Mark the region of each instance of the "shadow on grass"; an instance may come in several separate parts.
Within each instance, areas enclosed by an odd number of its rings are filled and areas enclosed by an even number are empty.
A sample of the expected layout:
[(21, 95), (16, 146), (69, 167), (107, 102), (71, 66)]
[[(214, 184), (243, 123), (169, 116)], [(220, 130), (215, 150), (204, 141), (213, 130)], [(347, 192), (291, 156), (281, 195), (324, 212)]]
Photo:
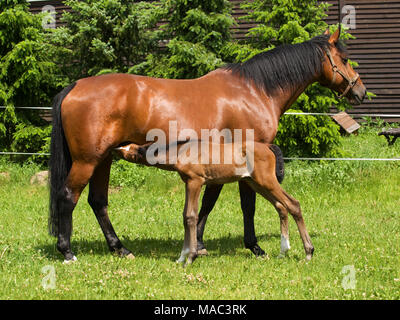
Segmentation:
[[(122, 237), (121, 241), (126, 248), (132, 251), (135, 256), (167, 258), (174, 262), (179, 255), (183, 245), (183, 239), (157, 239), (159, 238), (132, 239), (128, 237)], [(253, 256), (249, 250), (244, 250), (243, 236), (232, 236), (232, 235), (215, 239), (209, 239), (204, 241), (208, 252), (214, 256), (231, 256), (238, 255)], [(104, 238), (100, 238), (95, 240), (75, 240), (72, 238), (71, 242), (72, 250), (77, 256), (81, 254), (99, 255), (99, 256), (111, 254)], [(36, 249), (41, 249), (48, 259), (53, 260), (59, 260), (63, 258), (56, 248), (56, 240), (54, 237), (53, 244), (46, 243)], [(257, 236), (259, 241), (270, 242), (279, 247), (280, 234), (274, 234), (269, 233)], [(317, 237), (317, 234), (312, 234), (310, 238)]]

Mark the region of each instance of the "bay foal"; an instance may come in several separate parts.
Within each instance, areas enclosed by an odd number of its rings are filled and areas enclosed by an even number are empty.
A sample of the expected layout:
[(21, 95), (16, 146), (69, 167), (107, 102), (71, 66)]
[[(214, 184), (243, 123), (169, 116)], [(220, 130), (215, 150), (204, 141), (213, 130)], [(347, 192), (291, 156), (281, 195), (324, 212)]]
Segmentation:
[(185, 204), (183, 214), (185, 232), (183, 249), (177, 262), (191, 264), (198, 255), (197, 248), (197, 229), (199, 196), (203, 185), (223, 184), (243, 180), (255, 191), (271, 202), (279, 214), (281, 230), (281, 256), (284, 256), (289, 249), (288, 212), (292, 215), (297, 224), (306, 254), (306, 259), (310, 260), (314, 250), (302, 216), (299, 202), (288, 194), (281, 188), (280, 183), (283, 179), (283, 159), (280, 149), (274, 145), (255, 142), (249, 143), (229, 143), (221, 144), (190, 140), (186, 142), (175, 143), (163, 149), (155, 148), (151, 149), (154, 144), (141, 145), (131, 144), (115, 149), (119, 156), (128, 161), (178, 172), (186, 186)]

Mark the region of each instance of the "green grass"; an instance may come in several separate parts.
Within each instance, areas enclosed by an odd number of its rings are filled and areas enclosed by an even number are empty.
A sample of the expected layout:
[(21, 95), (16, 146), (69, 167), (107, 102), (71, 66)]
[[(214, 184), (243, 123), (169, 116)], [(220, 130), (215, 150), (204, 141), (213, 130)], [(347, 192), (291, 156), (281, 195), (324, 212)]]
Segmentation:
[[(299, 162), (288, 163), (283, 187), (301, 202), (306, 223), (315, 248), (313, 260), (307, 264), (304, 260), (304, 250), (294, 221), (290, 218), (291, 251), (288, 258), (277, 259), (280, 247), (279, 218), (272, 205), (258, 196), (255, 223), (260, 246), (268, 253), (269, 259), (256, 258), (243, 246), (243, 224), (237, 184), (226, 185), (214, 210), (209, 217), (204, 239), (210, 256), (197, 259), (193, 265), (186, 268), (176, 264), (183, 242), (182, 212), (184, 200), (184, 186), (176, 174), (149, 168), (143, 169), (145, 179), (140, 178), (134, 165), (118, 163), (113, 169), (109, 211), (110, 217), (121, 240), (136, 256), (135, 260), (123, 259), (110, 254), (99, 226), (87, 202), (87, 189), (83, 194), (74, 213), (73, 249), (79, 260), (75, 264), (63, 265), (61, 256), (55, 249), (55, 239), (47, 235), (48, 189), (44, 186), (30, 185), (29, 180), (32, 174), (41, 169), (32, 164), (21, 167), (4, 161), (0, 161), (0, 172), (10, 172), (10, 179), (0, 176), (0, 299), (400, 299), (400, 163), (340, 162), (315, 163)], [(350, 157), (399, 157), (400, 143), (389, 149), (384, 138), (376, 136), (377, 129), (363, 129), (359, 136), (344, 138), (343, 148)], [(341, 272), (345, 266), (354, 266), (356, 283), (354, 289), (344, 289), (341, 284), (346, 275)], [(41, 271), (47, 266), (55, 269), (55, 289), (44, 289), (42, 285), (49, 275)]]

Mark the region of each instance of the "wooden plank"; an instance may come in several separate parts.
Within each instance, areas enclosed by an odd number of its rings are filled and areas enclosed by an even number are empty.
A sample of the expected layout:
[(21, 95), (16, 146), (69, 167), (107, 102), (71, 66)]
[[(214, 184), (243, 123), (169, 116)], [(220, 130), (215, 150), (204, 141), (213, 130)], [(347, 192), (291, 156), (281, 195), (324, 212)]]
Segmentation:
[[(386, 78), (392, 78), (396, 79), (400, 77), (399, 76), (400, 69), (391, 69), (389, 68), (380, 72), (378, 70), (374, 69), (367, 73), (362, 72), (361, 73), (359, 69), (356, 70), (361, 74), (362, 74), (363, 78), (377, 79)], [(380, 73), (375, 73), (375, 72), (379, 72)]]
[(350, 134), (356, 132), (360, 127), (360, 126), (355, 120), (350, 117), (350, 115), (345, 112), (341, 112), (331, 117), (335, 120), (335, 121), (346, 133)]
[(400, 86), (400, 80), (399, 78), (385, 79), (372, 79), (365, 77), (361, 80), (365, 83), (364, 84), (371, 88), (376, 87), (394, 88), (399, 88)]

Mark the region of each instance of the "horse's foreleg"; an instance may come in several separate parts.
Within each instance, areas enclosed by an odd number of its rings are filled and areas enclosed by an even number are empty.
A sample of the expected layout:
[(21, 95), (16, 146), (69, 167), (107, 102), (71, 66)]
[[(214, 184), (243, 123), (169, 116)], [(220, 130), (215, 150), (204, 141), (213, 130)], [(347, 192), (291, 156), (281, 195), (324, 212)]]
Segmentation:
[(186, 265), (190, 264), (196, 259), (197, 255), (197, 241), (196, 230), (198, 215), (198, 203), (202, 185), (202, 181), (194, 180), (190, 179), (190, 180), (186, 182), (185, 205), (183, 214), (184, 230), (185, 228), (184, 245), (178, 262), (184, 263), (187, 257)]
[(255, 210), (256, 194), (254, 190), (244, 181), (239, 181), (239, 187), (241, 203), (241, 208), (243, 213), (244, 227), (244, 241), (245, 247), (253, 252), (257, 256), (262, 256), (266, 253), (259, 247), (255, 233), (254, 220)]
[(223, 185), (207, 185), (202, 199), (202, 203), (201, 208), (199, 214), (197, 228), (197, 245), (198, 255), (207, 255), (207, 251), (204, 245), (203, 238), (204, 231), (206, 223), (208, 216), (213, 209), (223, 187)]
[(133, 254), (129, 250), (124, 247), (116, 234), (109, 218), (107, 209), (108, 207), (108, 194), (109, 178), (112, 161), (112, 156), (110, 155), (97, 167), (89, 183), (89, 192), (88, 201), (93, 210), (107, 242), (109, 248), (111, 252), (115, 252), (122, 256), (126, 256), (129, 258), (134, 258)]
[(67, 263), (77, 260), (71, 250), (70, 239), (72, 231), (72, 213), (77, 203), (81, 193), (87, 184), (93, 172), (95, 166), (92, 164), (74, 162), (68, 175), (66, 181), (64, 188), (60, 192), (57, 198), (57, 206), (59, 209), (57, 249), (63, 254), (65, 259), (64, 262)]

